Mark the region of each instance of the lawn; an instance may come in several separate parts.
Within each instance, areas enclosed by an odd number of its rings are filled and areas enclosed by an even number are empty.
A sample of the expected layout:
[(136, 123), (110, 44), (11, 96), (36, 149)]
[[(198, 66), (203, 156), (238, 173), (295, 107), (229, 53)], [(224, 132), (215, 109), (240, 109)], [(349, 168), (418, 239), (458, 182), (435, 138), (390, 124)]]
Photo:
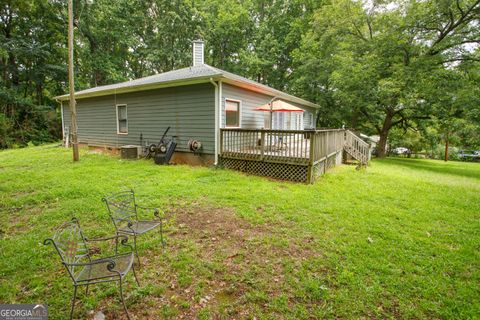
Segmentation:
[[(67, 318), (73, 287), (52, 247), (43, 245), (43, 239), (50, 236), (56, 226), (74, 216), (78, 218), (87, 236), (111, 235), (113, 228), (101, 199), (104, 194), (126, 188), (134, 188), (141, 203), (166, 209), (174, 214), (168, 226), (166, 250), (162, 250), (158, 234), (141, 237), (139, 249), (143, 267), (137, 272), (142, 286), (137, 287), (130, 276), (125, 290), (130, 313), (137, 319), (171, 318), (230, 319), (396, 318), (443, 319), (479, 318), (480, 312), (480, 164), (406, 159), (375, 160), (367, 170), (358, 171), (352, 166), (337, 167), (313, 185), (273, 181), (226, 170), (184, 166), (155, 166), (152, 161), (123, 161), (116, 157), (82, 151), (80, 163), (71, 163), (71, 151), (51, 145), (0, 152), (0, 303), (48, 303), (51, 320)], [(86, 318), (100, 310), (109, 318), (124, 318), (116, 287), (112, 285), (96, 285), (87, 296), (81, 290), (75, 313), (77, 318)]]

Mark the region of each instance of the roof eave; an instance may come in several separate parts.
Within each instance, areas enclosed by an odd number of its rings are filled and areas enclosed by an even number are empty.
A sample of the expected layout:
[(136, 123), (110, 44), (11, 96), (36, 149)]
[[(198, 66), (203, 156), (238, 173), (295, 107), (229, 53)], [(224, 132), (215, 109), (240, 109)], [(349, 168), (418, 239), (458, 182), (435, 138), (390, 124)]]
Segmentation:
[[(252, 91), (261, 93), (302, 105), (318, 109), (321, 106), (308, 101), (283, 92), (264, 85), (251, 82), (242, 81), (228, 76), (224, 74), (217, 74), (194, 78), (184, 79), (155, 83), (144, 84), (101, 90), (83, 93), (81, 91), (75, 94), (75, 99), (80, 99), (132, 92), (179, 86), (209, 82), (213, 79), (215, 81), (221, 80), (224, 82)], [(53, 97), (59, 101), (69, 101), (69, 94)]]
[(242, 81), (230, 78), (224, 75), (223, 74), (222, 81), (227, 83), (253, 91), (282, 99), (288, 101), (317, 109), (321, 107), (316, 104), (300, 98), (294, 96), (272, 88), (259, 84), (249, 83)]
[[(147, 84), (131, 86), (120, 88), (114, 88), (84, 93), (79, 92), (75, 94), (75, 99), (82, 99), (86, 98), (102, 96), (114, 94), (119, 94), (140, 91), (150, 90), (155, 89), (172, 87), (195, 84), (211, 82), (210, 81), (212, 78), (215, 82), (221, 78), (220, 75), (212, 75), (214, 76), (209, 76), (194, 78), (178, 80), (163, 82), (159, 83)], [(69, 94), (53, 97), (59, 101), (69, 101)]]

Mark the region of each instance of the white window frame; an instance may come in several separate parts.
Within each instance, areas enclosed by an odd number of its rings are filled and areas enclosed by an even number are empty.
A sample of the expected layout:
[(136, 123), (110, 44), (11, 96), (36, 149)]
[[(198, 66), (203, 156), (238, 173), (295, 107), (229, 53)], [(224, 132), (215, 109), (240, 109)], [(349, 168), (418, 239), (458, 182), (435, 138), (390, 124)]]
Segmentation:
[[(225, 96), (224, 101), (223, 115), (225, 119), (224, 129), (225, 128), (234, 128), (232, 129), (238, 128), (236, 129), (241, 128), (242, 120), (242, 100), (235, 99), (226, 97)], [(238, 109), (239, 115), (239, 121), (238, 119), (239, 125), (237, 126), (227, 126), (226, 107), (227, 101), (236, 102), (239, 104), (239, 111)]]
[[(128, 135), (128, 114), (128, 109), (127, 104), (117, 104), (116, 107), (116, 116), (117, 134), (120, 135)], [(120, 132), (119, 130), (119, 126), (118, 109), (120, 107), (125, 107), (126, 125), (126, 132)]]

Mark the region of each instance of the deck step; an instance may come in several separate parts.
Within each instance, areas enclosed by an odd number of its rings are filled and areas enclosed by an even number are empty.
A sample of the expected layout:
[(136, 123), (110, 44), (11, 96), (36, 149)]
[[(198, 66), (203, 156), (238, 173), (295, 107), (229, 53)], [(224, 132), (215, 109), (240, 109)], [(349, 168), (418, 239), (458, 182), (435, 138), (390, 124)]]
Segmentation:
[(351, 156), (355, 159), (359, 161), (359, 167), (368, 165), (370, 157), (370, 145), (364, 141), (359, 137), (349, 130), (346, 131), (344, 148), (343, 149)]

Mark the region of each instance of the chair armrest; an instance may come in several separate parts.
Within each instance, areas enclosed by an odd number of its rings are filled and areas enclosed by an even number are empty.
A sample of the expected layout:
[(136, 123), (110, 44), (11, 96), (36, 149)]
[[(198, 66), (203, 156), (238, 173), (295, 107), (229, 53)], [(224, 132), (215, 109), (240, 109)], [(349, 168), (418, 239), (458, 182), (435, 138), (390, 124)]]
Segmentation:
[(156, 218), (158, 220), (166, 219), (166, 215), (164, 211), (162, 211), (159, 209), (155, 207), (147, 207), (141, 206), (137, 204), (135, 204), (136, 208), (141, 209), (147, 211), (153, 211), (153, 214)]
[(70, 263), (64, 262), (62, 263), (66, 266), (89, 266), (93, 265), (100, 264), (107, 262), (107, 268), (109, 271), (113, 271), (116, 265), (115, 261), (113, 259), (107, 258), (103, 258), (105, 259), (101, 259), (88, 262), (80, 263)]
[(127, 238), (127, 242), (128, 241), (128, 237), (125, 235), (114, 235), (114, 236), (102, 238), (88, 238), (86, 237), (84, 238), (86, 242), (106, 241), (116, 239), (123, 238), (121, 239)]
[[(127, 235), (123, 235), (119, 234), (120, 235), (115, 235), (110, 237), (98, 238), (84, 238), (86, 242), (99, 242), (103, 241), (116, 240), (117, 244), (119, 239), (120, 240), (120, 244), (125, 247), (128, 247), (130, 250), (130, 252), (133, 252), (133, 247), (128, 242), (127, 244), (128, 240), (129, 239)], [(115, 252), (118, 253), (118, 249), (117, 246)], [(132, 223), (129, 223), (129, 227), (131, 228)]]

